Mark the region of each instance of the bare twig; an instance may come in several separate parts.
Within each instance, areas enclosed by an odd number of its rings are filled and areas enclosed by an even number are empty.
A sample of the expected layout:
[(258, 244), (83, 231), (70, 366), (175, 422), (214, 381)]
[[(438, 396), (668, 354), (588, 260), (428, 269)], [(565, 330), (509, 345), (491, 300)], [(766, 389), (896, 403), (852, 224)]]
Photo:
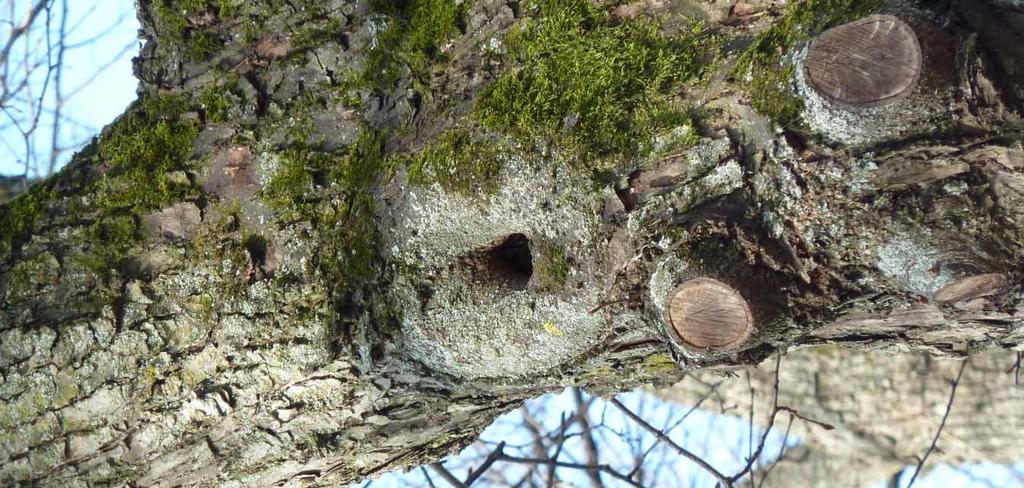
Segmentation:
[[(555, 454), (550, 458), (556, 462), (561, 454), (566, 438), (566, 431), (569, 421), (563, 412), (556, 442)], [(557, 465), (553, 463), (548, 466), (547, 481), (546, 488), (552, 488), (557, 478), (556, 470)]]
[(38, 16), (46, 6), (48, 0), (38, 0), (28, 12), (22, 23), (10, 31), (7, 41), (0, 51), (0, 65), (6, 64), (11, 51), (18, 39), (30, 29)]
[(505, 443), (501, 442), (481, 464), (478, 468), (470, 472), (466, 479), (465, 484), (466, 486), (470, 486), (486, 472), (503, 454)]
[(501, 455), (499, 460), (516, 463), (527, 464), (540, 464), (553, 465), (560, 467), (582, 470), (586, 471), (593, 470), (597, 470), (603, 472), (632, 486), (643, 488), (641, 485), (630, 478), (607, 465), (600, 465), (596, 466), (580, 463), (562, 462), (544, 458), (525, 458), (506, 455)]
[(748, 430), (747, 453), (748, 459), (755, 458), (752, 454), (753, 447), (755, 407), (755, 401), (756, 399), (755, 390), (751, 382), (750, 375), (750, 371), (746, 370), (744, 375), (746, 380), (747, 386), (749, 391), (750, 401), (748, 423)]
[(757, 485), (758, 488), (762, 487), (765, 481), (773, 469), (785, 459), (785, 455), (787, 452), (787, 443), (791, 428), (797, 415), (790, 411), (791, 414), (781, 443), (779, 454), (775, 460), (766, 468), (760, 481)]
[(828, 431), (834, 430), (835, 428), (833, 425), (807, 417), (801, 414), (796, 410), (790, 407), (786, 406), (779, 406), (777, 410), (787, 412), (791, 414), (791, 416), (798, 418), (804, 421), (818, 426)]
[(779, 390), (779, 377), (781, 366), (782, 353), (777, 356), (773, 384), (773, 392), (772, 409), (765, 429), (762, 433), (755, 451), (749, 457), (746, 464), (740, 471), (728, 478), (730, 482), (735, 482), (747, 474), (753, 467), (758, 458), (760, 457), (775, 421), (775, 419), (780, 410), (778, 402)]
[[(599, 465), (599, 455), (594, 440), (587, 412), (588, 403), (584, 400), (582, 392), (579, 388), (572, 388), (573, 395), (577, 408), (577, 422), (580, 426), (582, 433), (583, 446), (586, 457), (587, 463), (594, 466)], [(603, 487), (599, 471), (595, 469), (587, 472), (592, 485), (596, 488)]]
[(456, 488), (467, 488), (465, 484), (444, 467), (440, 462), (436, 462), (429, 465), (432, 470), (448, 482), (452, 486)]
[(930, 454), (936, 448), (938, 440), (950, 414), (955, 397), (957, 388), (968, 363), (968, 360), (965, 359), (961, 364), (959, 371), (955, 379), (952, 383), (951, 391), (944, 415), (933, 439), (930, 446), (920, 460), (906, 488), (911, 488), (914, 484), (919, 474), (923, 468)]
[(729, 487), (733, 486), (733, 481), (728, 478), (700, 457), (681, 446), (660, 430), (652, 426), (629, 409), (616, 398), (612, 398), (610, 402), (628, 417), (663, 442), (670, 446), (678, 453), (695, 463), (714, 477), (724, 487)]
[(1024, 360), (1024, 352), (1016, 352), (1016, 359), (1014, 363), (1006, 372), (1006, 374), (1014, 374), (1014, 380), (1015, 386), (1020, 386), (1021, 372), (1022, 364), (1022, 360)]
[[(92, 138), (84, 138), (75, 132), (88, 132), (91, 137), (97, 128), (76, 123), (67, 113), (82, 88), (91, 84), (114, 63), (122, 60), (135, 49), (136, 41), (128, 43), (106, 62), (90, 66), (76, 66), (73, 70), (64, 63), (73, 58), (72, 50), (78, 48), (94, 48), (106, 38), (126, 32), (124, 20), (130, 17), (131, 8), (126, 6), (117, 19), (98, 32), (77, 32), (80, 27), (94, 28), (102, 5), (95, 0), (80, 14), (84, 2), (71, 2), (67, 0), (30, 0), (30, 2), (7, 2), (10, 11), (3, 24), (8, 27), (0, 41), (0, 109), (9, 121), (0, 124), (0, 146), (16, 155), (7, 162), (19, 165), (23, 182), (53, 174), (65, 160), (68, 153), (78, 149)], [(67, 87), (73, 80), (85, 80), (76, 87)]]
[(63, 70), (66, 45), (68, 7), (67, 0), (61, 0), (61, 15), (58, 36), (57, 58), (55, 67), (54, 86), (54, 111), (52, 119), (50, 152), (46, 174), (48, 176), (52, 175), (55, 169), (57, 160), (61, 153), (60, 147), (61, 125), (62, 118), (61, 113), (65, 102), (63, 92)]
[(436, 488), (436, 486), (433, 482), (433, 481), (425, 467), (421, 466), (419, 467), (420, 471), (427, 481), (428, 485), (432, 488)]

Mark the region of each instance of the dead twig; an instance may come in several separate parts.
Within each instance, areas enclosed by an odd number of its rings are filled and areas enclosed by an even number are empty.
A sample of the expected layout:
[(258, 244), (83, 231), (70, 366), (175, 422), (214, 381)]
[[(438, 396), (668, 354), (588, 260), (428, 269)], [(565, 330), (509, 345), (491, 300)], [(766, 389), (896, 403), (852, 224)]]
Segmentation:
[(670, 446), (677, 452), (693, 462), (717, 479), (722, 486), (727, 488), (733, 486), (733, 481), (728, 478), (700, 457), (681, 446), (660, 430), (654, 427), (633, 412), (616, 398), (612, 398), (611, 403), (628, 417), (663, 442)]
[(968, 360), (965, 359), (962, 363), (955, 379), (952, 383), (951, 393), (943, 416), (941, 422), (931, 443), (924, 455), (920, 460), (906, 488), (911, 488), (914, 484), (918, 476), (932, 451), (936, 448), (938, 440), (950, 414), (955, 397), (957, 388), (968, 363)]

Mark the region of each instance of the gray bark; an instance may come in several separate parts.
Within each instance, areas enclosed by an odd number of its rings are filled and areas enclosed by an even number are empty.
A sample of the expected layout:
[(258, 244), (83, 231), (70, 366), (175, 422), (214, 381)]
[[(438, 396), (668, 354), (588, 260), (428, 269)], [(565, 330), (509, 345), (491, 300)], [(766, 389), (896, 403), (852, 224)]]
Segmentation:
[[(985, 348), (1020, 348), (1024, 338), (1020, 283), (1024, 212), (1018, 60), (1020, 12), (1012, 9), (961, 16), (946, 30), (916, 10), (932, 75), (906, 101), (862, 113), (829, 113), (805, 90), (807, 127), (780, 127), (745, 104), (739, 83), (716, 77), (688, 93), (707, 116), (698, 142), (681, 153), (638, 158), (594, 191), (594, 180), (539, 149), (509, 154), (492, 194), (473, 197), (438, 184), (418, 184), (404, 166), (381, 162), (418, 149), (468, 115), (482, 89), (517, 62), (495, 69), (480, 51), (526, 14), (517, 2), (472, 1), (460, 30), (444, 48), (450, 62), (431, 69), (426, 84), (403, 71), (393, 84), (348, 85), (347, 76), (366, 67), (389, 17), (353, 2), (252, 2), (235, 9), (190, 10), (158, 1), (139, 1), (146, 43), (136, 65), (146, 98), (180, 94), (194, 103), (184, 114), (127, 114), (54, 178), (2, 209), (12, 229), (1, 235), (0, 312), (0, 484), (55, 486), (251, 486), (348, 483), (403, 466), (429, 463), (468, 444), (494, 417), (539, 394), (573, 384), (601, 394), (678, 380), (686, 370), (740, 368), (793, 346), (825, 343), (918, 351), (957, 358)], [(726, 281), (748, 299), (756, 319), (753, 337), (735, 351), (704, 353), (680, 349), (663, 334), (663, 301), (678, 282), (701, 275)], [(1003, 282), (939, 303), (932, 295), (950, 282), (980, 274), (999, 274)], [(720, 35), (741, 43), (777, 20), (769, 14), (739, 26), (709, 13)], [(200, 128), (183, 158), (165, 129)], [(131, 145), (128, 134), (164, 144), (148, 152)], [(956, 64), (933, 55), (950, 45), (960, 51)], [(985, 29), (996, 16), (1004, 29), (995, 34)], [(298, 149), (315, 154), (294, 164)], [(689, 7), (660, 13), (700, 12)], [(497, 242), (510, 253), (492, 253)]]

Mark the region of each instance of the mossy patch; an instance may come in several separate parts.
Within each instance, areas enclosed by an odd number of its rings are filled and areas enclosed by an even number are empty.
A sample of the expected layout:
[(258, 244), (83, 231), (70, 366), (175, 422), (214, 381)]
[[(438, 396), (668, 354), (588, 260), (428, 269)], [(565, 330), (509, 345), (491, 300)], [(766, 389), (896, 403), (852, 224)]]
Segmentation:
[(285, 220), (293, 220), (307, 215), (315, 203), (310, 201), (305, 196), (314, 189), (314, 176), (321, 175), (335, 164), (343, 164), (343, 157), (332, 154), (313, 151), (305, 147), (287, 149), (278, 153), (278, 163), (276, 171), (263, 190), (263, 200), (280, 213)]
[(295, 33), (291, 38), (291, 55), (295, 56), (322, 45), (326, 43), (338, 43), (345, 28), (337, 17), (329, 17), (322, 24), (309, 26), (302, 29)]
[(134, 216), (127, 214), (111, 214), (93, 223), (88, 230), (89, 241), (93, 244), (88, 253), (75, 256), (82, 265), (98, 274), (108, 273), (113, 268), (117, 268), (118, 263), (127, 253), (131, 249), (139, 243), (141, 239), (139, 226)]
[[(141, 237), (139, 222), (143, 214), (199, 194), (192, 185), (185, 171), (190, 168), (194, 142), (200, 129), (195, 103), (186, 95), (144, 96), (134, 103), (88, 147), (75, 157), (80, 161), (91, 161), (100, 176), (88, 184), (93, 196), (81, 208), (73, 210), (93, 222), (87, 228), (89, 251), (74, 258), (87, 268), (97, 272), (109, 270), (129, 249), (138, 244)], [(46, 198), (51, 201), (58, 196), (52, 193)]]
[(876, 12), (881, 6), (881, 0), (805, 0), (790, 3), (784, 15), (768, 29), (759, 35), (751, 46), (741, 54), (734, 69), (734, 78), (748, 87), (753, 108), (782, 124), (793, 124), (798, 122), (799, 115), (803, 108), (802, 101), (797, 97), (792, 84), (793, 66), (785, 62), (784, 58), (798, 42), (805, 41), (829, 28)]
[(458, 32), (458, 25), (462, 23), (468, 2), (458, 2), (450, 0), (416, 0), (408, 3), (406, 10), (409, 20), (409, 29), (406, 41), (403, 47), (406, 54), (406, 61), (414, 75), (423, 75), (427, 73), (432, 63), (446, 61), (447, 57), (442, 52), (443, 43)]
[(718, 42), (699, 22), (671, 34), (663, 33), (658, 19), (638, 18), (617, 26), (610, 24), (607, 11), (588, 0), (536, 0), (524, 3), (523, 9), (528, 15), (512, 28), (505, 40), (512, 67), (483, 93), (476, 106), (475, 114), (488, 128), (509, 134), (528, 144), (542, 138), (585, 161), (608, 156), (630, 158), (638, 153), (656, 132), (689, 122), (689, 113), (685, 108), (669, 102), (669, 97), (682, 84), (699, 80), (709, 69)]
[(59, 280), (59, 264), (53, 256), (47, 253), (40, 253), (32, 257), (20, 259), (15, 263), (10, 272), (6, 297), (7, 303), (17, 303), (30, 301), (41, 290), (47, 287), (52, 287)]
[(4, 259), (29, 237), (37, 220), (43, 217), (52, 204), (56, 194), (53, 190), (50, 182), (44, 182), (33, 185), (28, 191), (9, 202), (0, 205), (0, 260)]
[(408, 168), (409, 182), (416, 185), (426, 185), (437, 183), (446, 190), (469, 196), (492, 193), (498, 189), (500, 172), (503, 164), (496, 142), (478, 140), (470, 130), (461, 128), (453, 128), (442, 133), (432, 140), (420, 151), (412, 155), (399, 158)]
[(163, 47), (180, 46), (189, 61), (206, 61), (223, 45), (223, 41), (206, 26), (201, 26), (199, 20), (205, 15), (216, 15), (220, 20), (235, 15), (237, 7), (234, 0), (156, 0), (154, 7), (157, 39)]
[(537, 289), (544, 291), (556, 291), (562, 289), (566, 284), (571, 264), (565, 250), (555, 242), (547, 239), (536, 239), (533, 244), (533, 253), (535, 257), (533, 265), (534, 283)]
[(458, 28), (463, 22), (468, 2), (455, 2), (451, 0), (375, 0), (370, 7), (381, 16), (374, 20), (377, 26), (375, 39), (367, 53), (367, 61), (363, 82), (378, 89), (392, 89), (402, 75), (405, 67), (409, 69), (412, 78), (422, 89), (429, 85), (423, 81), (429, 77), (430, 65), (448, 60), (442, 49), (444, 43), (458, 32)]
[[(257, 102), (241, 85), (242, 76), (234, 71), (223, 71), (216, 68), (213, 72), (213, 80), (205, 84), (204, 88), (194, 98), (193, 109), (198, 112), (204, 124), (221, 124), (234, 121), (240, 118), (255, 116)], [(247, 144), (251, 142), (247, 137), (246, 132), (236, 133), (233, 139), (236, 144)]]
[(188, 191), (190, 185), (173, 176), (172, 171), (187, 169), (200, 127), (197, 118), (187, 118), (183, 115), (192, 109), (192, 102), (185, 95), (166, 95), (142, 98), (131, 106), (125, 115), (106, 131), (98, 142), (98, 154), (101, 164), (110, 167), (109, 171), (99, 183), (97, 198), (99, 205), (108, 212), (124, 210), (134, 212), (161, 207), (183, 198)]
[(220, 123), (225, 122), (228, 118), (229, 111), (235, 104), (232, 100), (231, 95), (231, 91), (237, 88), (237, 83), (238, 79), (237, 75), (233, 75), (224, 83), (214, 82), (207, 86), (200, 94), (198, 99), (199, 107), (202, 111), (203, 117), (208, 121), (214, 123)]
[[(375, 223), (375, 205), (371, 187), (390, 175), (390, 166), (383, 156), (384, 132), (366, 127), (357, 142), (341, 153), (322, 153), (303, 147), (290, 149), (279, 153), (280, 161), (277, 171), (264, 190), (264, 200), (286, 220), (306, 220), (312, 222), (322, 234), (322, 249), (321, 270), (338, 284), (355, 283), (371, 271), (377, 250), (378, 232)], [(311, 198), (314, 185), (327, 187), (322, 193), (335, 196), (329, 199)]]
[(646, 357), (642, 365), (643, 372), (651, 376), (659, 376), (679, 368), (668, 353), (658, 353)]

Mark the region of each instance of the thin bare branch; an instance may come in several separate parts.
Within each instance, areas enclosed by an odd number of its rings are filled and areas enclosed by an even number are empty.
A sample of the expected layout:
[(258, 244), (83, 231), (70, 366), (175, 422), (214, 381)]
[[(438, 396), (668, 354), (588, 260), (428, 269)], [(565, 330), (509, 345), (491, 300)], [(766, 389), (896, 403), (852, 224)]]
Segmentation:
[(952, 383), (951, 391), (944, 415), (933, 439), (929, 447), (918, 463), (912, 476), (906, 488), (911, 488), (914, 484), (919, 474), (923, 468), (930, 454), (935, 450), (938, 440), (950, 414), (956, 394), (957, 388), (968, 363), (968, 360), (965, 359), (962, 363), (955, 379)]
[(506, 455), (502, 455), (498, 460), (516, 463), (527, 464), (539, 464), (554, 465), (557, 467), (569, 468), (587, 471), (595, 469), (605, 473), (628, 484), (640, 488), (644, 488), (639, 484), (624, 474), (619, 472), (608, 465), (601, 465), (595, 466), (586, 464), (556, 461), (552, 459), (538, 458), (525, 458)]
[(432, 470), (448, 482), (452, 486), (456, 488), (467, 488), (465, 484), (444, 467), (440, 462), (436, 462), (429, 465)]
[[(569, 421), (563, 411), (561, 418), (560, 428), (559, 428), (555, 451), (551, 458), (553, 461), (557, 461), (561, 454), (566, 438), (566, 431)], [(556, 470), (557, 465), (553, 463), (548, 465), (547, 480), (546, 488), (552, 488), (557, 478)]]
[(759, 440), (758, 444), (754, 453), (750, 455), (745, 466), (738, 472), (729, 478), (730, 482), (734, 482), (740, 479), (749, 472), (760, 457), (766, 443), (775, 421), (775, 419), (780, 410), (778, 402), (779, 390), (779, 377), (781, 366), (782, 354), (777, 354), (773, 383), (772, 404), (772, 410), (769, 416), (767, 424)]
[(471, 471), (464, 483), (466, 486), (470, 486), (486, 472), (503, 453), (503, 451), (506, 443), (502, 442), (497, 447), (484, 461), (476, 470)]
[[(582, 392), (578, 387), (571, 390), (573, 394), (577, 409), (577, 422), (580, 426), (582, 433), (583, 446), (587, 463), (591, 465), (595, 466), (600, 464), (599, 458), (587, 412), (588, 403), (584, 400)], [(598, 470), (590, 470), (587, 473), (591, 483), (596, 488), (600, 488), (604, 486)]]
[(39, 0), (30, 8), (26, 16), (20, 25), (11, 29), (7, 40), (0, 52), (0, 65), (6, 64), (8, 60), (11, 51), (18, 39), (24, 35), (31, 27), (34, 23), (36, 18), (43, 10), (46, 6), (48, 0)]
[(436, 488), (436, 486), (433, 482), (433, 481), (425, 467), (421, 466), (420, 465), (420, 470), (422, 475), (424, 476), (427, 481), (428, 485), (432, 488)]
[(660, 430), (652, 426), (643, 419), (638, 416), (616, 398), (612, 398), (610, 402), (628, 417), (663, 442), (670, 446), (676, 451), (699, 466), (710, 474), (724, 487), (729, 487), (733, 486), (733, 481), (728, 478), (700, 457), (681, 446)]
[(760, 481), (757, 485), (758, 488), (762, 487), (772, 470), (779, 464), (784, 461), (787, 450), (787, 444), (791, 429), (792, 426), (797, 415), (790, 411), (791, 414), (781, 443), (779, 454), (775, 460), (766, 468)]

